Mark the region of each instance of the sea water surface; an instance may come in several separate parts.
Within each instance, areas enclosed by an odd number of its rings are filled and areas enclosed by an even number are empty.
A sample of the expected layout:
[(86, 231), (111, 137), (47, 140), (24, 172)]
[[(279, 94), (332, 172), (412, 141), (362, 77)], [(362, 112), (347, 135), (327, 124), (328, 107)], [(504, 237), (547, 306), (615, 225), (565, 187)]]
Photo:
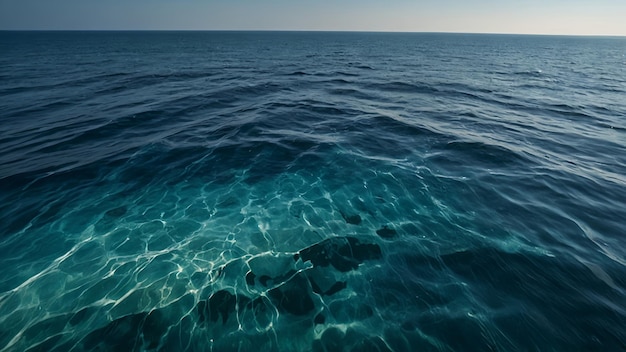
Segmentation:
[(626, 351), (626, 38), (435, 34), (265, 32), (0, 32), (0, 351)]

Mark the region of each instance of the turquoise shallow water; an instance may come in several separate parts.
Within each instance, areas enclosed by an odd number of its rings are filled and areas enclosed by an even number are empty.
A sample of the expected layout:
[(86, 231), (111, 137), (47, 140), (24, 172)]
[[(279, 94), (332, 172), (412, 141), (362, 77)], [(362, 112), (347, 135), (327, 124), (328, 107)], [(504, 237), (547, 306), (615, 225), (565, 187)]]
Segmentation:
[(440, 34), (238, 32), (0, 32), (0, 329), (1, 351), (285, 351), (624, 350), (626, 346), (626, 166), (626, 39)]

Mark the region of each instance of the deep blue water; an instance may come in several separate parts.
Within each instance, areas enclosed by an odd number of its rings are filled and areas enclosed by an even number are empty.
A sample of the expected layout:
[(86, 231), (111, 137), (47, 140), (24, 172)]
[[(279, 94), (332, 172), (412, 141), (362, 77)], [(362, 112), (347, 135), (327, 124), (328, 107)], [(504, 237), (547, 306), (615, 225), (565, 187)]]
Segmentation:
[(225, 32), (0, 32), (0, 351), (251, 351), (626, 351), (626, 38), (432, 34)]

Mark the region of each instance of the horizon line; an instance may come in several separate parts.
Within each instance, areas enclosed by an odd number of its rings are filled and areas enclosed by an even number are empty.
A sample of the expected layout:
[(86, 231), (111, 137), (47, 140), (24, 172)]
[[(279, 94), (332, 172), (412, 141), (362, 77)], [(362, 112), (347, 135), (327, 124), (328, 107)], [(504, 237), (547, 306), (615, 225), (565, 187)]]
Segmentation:
[(450, 34), (473, 35), (502, 35), (535, 36), (550, 36), (573, 37), (603, 37), (626, 38), (626, 34), (621, 35), (617, 34), (570, 34), (548, 33), (526, 33), (504, 32), (470, 32), (448, 31), (406, 31), (384, 30), (326, 30), (316, 29), (312, 30), (308, 29), (0, 29), (0, 32), (282, 32), (287, 33), (291, 32), (312, 33), (363, 33), (382, 34), (386, 33), (391, 34)]

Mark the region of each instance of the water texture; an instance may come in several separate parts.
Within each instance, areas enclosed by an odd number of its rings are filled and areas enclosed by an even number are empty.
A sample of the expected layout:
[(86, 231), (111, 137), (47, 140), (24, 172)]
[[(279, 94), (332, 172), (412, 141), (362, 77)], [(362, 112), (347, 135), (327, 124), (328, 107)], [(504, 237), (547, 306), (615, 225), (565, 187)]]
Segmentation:
[(626, 38), (435, 34), (237, 32), (0, 32), (0, 351), (621, 351), (626, 350)]

